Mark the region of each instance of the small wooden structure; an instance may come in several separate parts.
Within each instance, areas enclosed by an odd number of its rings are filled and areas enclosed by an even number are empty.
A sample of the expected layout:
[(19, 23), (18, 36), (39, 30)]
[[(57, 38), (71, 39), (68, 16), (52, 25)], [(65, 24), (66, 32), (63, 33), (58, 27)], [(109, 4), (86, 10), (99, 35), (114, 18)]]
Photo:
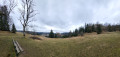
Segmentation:
[(13, 38), (13, 42), (16, 52), (17, 57), (20, 53), (24, 51), (17, 41), (16, 42)]

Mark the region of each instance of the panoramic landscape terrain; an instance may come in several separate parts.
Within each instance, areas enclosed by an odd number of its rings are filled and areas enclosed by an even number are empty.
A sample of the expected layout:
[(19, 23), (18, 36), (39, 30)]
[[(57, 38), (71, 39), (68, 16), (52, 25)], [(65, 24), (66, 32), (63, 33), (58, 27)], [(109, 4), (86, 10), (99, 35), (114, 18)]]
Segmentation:
[(88, 34), (90, 33), (85, 34), (85, 36), (84, 37), (78, 36), (79, 37), (65, 38), (56, 38), (58, 39), (54, 38), (55, 39), (51, 38), (47, 38), (40, 36), (36, 36), (42, 39), (40, 40), (34, 40), (30, 38), (32, 36), (28, 34), (26, 37), (27, 38), (23, 38), (21, 33), (17, 33), (15, 34), (8, 32), (1, 32), (0, 30), (0, 52), (1, 56), (0, 57), (14, 57), (16, 56), (14, 47), (13, 46), (12, 39), (13, 39), (17, 40), (24, 50), (24, 52), (20, 54), (20, 56), (18, 57), (120, 57), (120, 32), (104, 32), (103, 34), (97, 35), (96, 33), (92, 33)]
[(120, 57), (120, 0), (0, 0), (0, 57)]

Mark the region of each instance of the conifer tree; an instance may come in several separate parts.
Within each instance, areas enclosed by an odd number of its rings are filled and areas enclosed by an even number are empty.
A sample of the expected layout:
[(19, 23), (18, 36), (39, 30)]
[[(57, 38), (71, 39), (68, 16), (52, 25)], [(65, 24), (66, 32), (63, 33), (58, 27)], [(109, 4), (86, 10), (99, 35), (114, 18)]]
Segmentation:
[(97, 29), (96, 27), (97, 33), (97, 34), (101, 34), (102, 32), (102, 28), (101, 24), (97, 24)]
[(92, 28), (92, 32), (95, 32), (95, 27), (93, 23)]
[(54, 38), (54, 33), (52, 29), (49, 34), (50, 39), (51, 38)]
[(79, 29), (79, 33), (82, 37), (84, 35), (85, 29), (82, 27), (80, 27)]
[(88, 25), (89, 27), (88, 23), (85, 28), (85, 32), (89, 33), (87, 32), (89, 32), (89, 28)]
[(16, 33), (16, 28), (14, 24), (12, 26), (12, 33)]
[(77, 30), (79, 29), (75, 29), (75, 31), (74, 36), (78, 36), (79, 31)]
[(120, 30), (120, 24), (119, 26), (119, 32)]
[(1, 13), (0, 24), (1, 28), (0, 29), (3, 31), (9, 31), (10, 30), (9, 27), (9, 15), (7, 14), (8, 12), (7, 6), (5, 5), (1, 7)]
[(0, 11), (0, 30), (4, 29), (3, 28), (3, 22), (2, 18), (3, 16), (2, 11)]
[(110, 24), (109, 24), (107, 29), (108, 29), (109, 32), (112, 32), (112, 28)]

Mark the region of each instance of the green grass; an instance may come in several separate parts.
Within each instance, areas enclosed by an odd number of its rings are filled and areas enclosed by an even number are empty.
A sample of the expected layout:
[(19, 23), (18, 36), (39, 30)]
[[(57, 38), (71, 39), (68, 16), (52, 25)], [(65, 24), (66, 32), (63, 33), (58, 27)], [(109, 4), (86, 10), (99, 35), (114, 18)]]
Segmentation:
[(57, 39), (50, 39), (39, 36), (42, 40), (35, 40), (28, 38), (31, 36), (29, 35), (28, 34), (26, 38), (24, 38), (23, 39), (22, 34), (19, 33), (15, 34), (10, 33), (6, 32), (0, 32), (0, 57), (7, 57), (9, 55), (11, 57), (15, 57), (15, 54), (13, 46), (12, 39), (13, 37), (16, 41), (17, 40), (24, 50), (24, 52), (18, 57), (120, 57), (120, 32), (109, 32), (101, 34), (98, 35), (94, 33), (90, 34), (87, 34), (83, 37), (75, 37), (64, 39), (59, 38)]

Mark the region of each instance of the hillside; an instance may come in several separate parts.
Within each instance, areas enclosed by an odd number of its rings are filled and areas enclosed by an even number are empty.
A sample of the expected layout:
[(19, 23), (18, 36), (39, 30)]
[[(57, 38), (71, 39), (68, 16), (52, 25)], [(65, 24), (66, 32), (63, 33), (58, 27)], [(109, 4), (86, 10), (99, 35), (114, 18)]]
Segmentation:
[(51, 39), (53, 38), (47, 38), (40, 36), (36, 36), (38, 37), (42, 39), (43, 40), (34, 40), (30, 38), (32, 36), (28, 34), (26, 38), (23, 38), (21, 33), (14, 34), (7, 32), (0, 31), (0, 55), (1, 55), (0, 57), (15, 57), (15, 53), (12, 41), (13, 37), (16, 41), (17, 40), (24, 50), (24, 52), (18, 57), (120, 57), (120, 32), (108, 32), (101, 34), (97, 35), (96, 33), (87, 34), (86, 33), (84, 37), (78, 36), (79, 37), (66, 38), (62, 39), (64, 38)]

